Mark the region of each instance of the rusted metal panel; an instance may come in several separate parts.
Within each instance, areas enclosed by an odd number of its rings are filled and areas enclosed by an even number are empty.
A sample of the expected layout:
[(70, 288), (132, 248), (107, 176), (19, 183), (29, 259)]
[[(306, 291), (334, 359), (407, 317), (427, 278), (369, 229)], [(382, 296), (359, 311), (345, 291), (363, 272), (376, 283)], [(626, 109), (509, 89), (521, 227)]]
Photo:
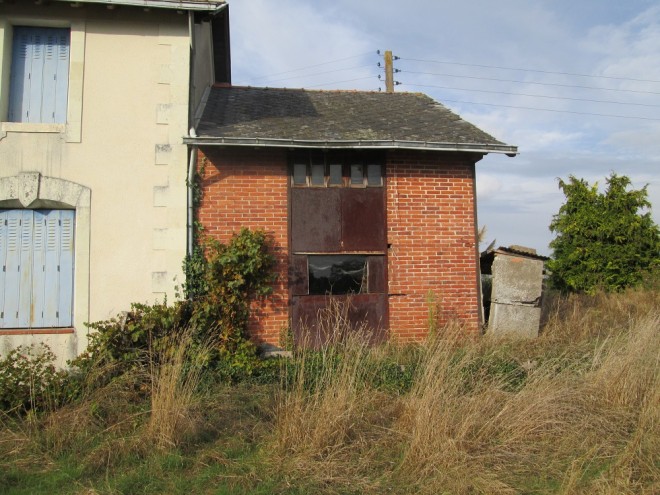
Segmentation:
[(386, 265), (386, 260), (385, 256), (370, 256), (368, 262), (368, 289), (369, 293), (387, 293)]
[(303, 255), (292, 255), (289, 271), (289, 282), (292, 296), (304, 295), (308, 295), (308, 273), (307, 256)]
[(342, 249), (349, 251), (386, 251), (386, 231), (384, 193), (384, 188), (363, 189), (359, 188), (346, 188), (341, 190), (341, 227)]
[[(344, 332), (366, 331), (371, 344), (379, 343), (386, 340), (388, 323), (388, 303), (386, 294), (360, 294), (348, 296), (297, 296), (292, 298), (292, 324), (295, 342), (299, 345), (317, 348), (330, 340), (339, 325)], [(339, 317), (333, 312), (347, 316), (350, 324), (335, 325), (331, 324)], [(341, 308), (346, 304), (351, 305), (346, 309)], [(340, 305), (332, 304), (333, 301)], [(346, 337), (343, 335), (338, 338)]]
[(340, 189), (291, 188), (291, 231), (292, 248), (293, 252), (338, 252), (341, 248), (341, 204)]

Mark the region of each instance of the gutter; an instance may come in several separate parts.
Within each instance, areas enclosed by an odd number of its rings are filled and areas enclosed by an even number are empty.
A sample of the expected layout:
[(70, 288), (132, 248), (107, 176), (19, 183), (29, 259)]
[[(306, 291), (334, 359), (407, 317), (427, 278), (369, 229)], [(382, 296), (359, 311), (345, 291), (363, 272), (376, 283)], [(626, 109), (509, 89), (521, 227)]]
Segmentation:
[(103, 4), (115, 6), (133, 6), (147, 8), (163, 8), (179, 10), (198, 11), (217, 11), (227, 7), (225, 0), (204, 2), (181, 0), (56, 0), (58, 1), (78, 4), (87, 3)]
[(453, 151), (506, 154), (508, 156), (515, 156), (519, 154), (517, 147), (503, 144), (448, 143), (421, 141), (377, 140), (309, 140), (266, 138), (251, 138), (191, 136), (187, 136), (182, 139), (185, 144), (200, 146), (259, 147), (312, 148), (335, 149), (392, 149), (446, 151)]

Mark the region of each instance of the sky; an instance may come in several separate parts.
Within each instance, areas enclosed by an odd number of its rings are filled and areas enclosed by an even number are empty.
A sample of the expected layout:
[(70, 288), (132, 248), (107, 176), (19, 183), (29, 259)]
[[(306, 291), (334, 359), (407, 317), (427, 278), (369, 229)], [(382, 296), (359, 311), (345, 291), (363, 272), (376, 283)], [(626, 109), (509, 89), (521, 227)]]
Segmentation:
[(424, 92), (504, 143), (518, 146), (520, 154), (514, 158), (490, 153), (477, 163), (478, 225), (487, 227), (483, 249), (494, 240), (498, 246), (525, 245), (549, 256), (550, 222), (565, 199), (557, 182), (572, 175), (603, 186), (611, 172), (630, 177), (635, 189), (647, 185), (655, 222), (660, 224), (660, 4), (655, 0), (404, 0), (276, 0), (229, 0), (231, 26), (232, 82), (236, 85), (322, 89), (384, 90), (384, 74), (378, 65), (385, 50), (391, 50), (396, 58), (395, 91)]

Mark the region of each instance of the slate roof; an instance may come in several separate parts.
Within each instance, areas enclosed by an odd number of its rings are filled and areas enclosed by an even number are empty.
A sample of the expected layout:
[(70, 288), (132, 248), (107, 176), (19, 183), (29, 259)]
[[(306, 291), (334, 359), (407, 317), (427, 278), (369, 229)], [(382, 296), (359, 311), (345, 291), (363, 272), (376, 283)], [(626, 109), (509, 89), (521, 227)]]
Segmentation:
[(194, 136), (183, 139), (187, 144), (237, 146), (267, 146), (331, 148), (383, 148), (426, 149), (517, 154), (517, 148), (503, 143), (466, 121), (426, 95), (419, 93), (390, 93), (351, 91), (318, 91), (314, 90), (216, 86), (211, 89)]
[(194, 10), (213, 11), (225, 6), (227, 0), (56, 0), (59, 1), (82, 3), (96, 3), (112, 5), (117, 5), (136, 6), (154, 8), (165, 8), (183, 10)]

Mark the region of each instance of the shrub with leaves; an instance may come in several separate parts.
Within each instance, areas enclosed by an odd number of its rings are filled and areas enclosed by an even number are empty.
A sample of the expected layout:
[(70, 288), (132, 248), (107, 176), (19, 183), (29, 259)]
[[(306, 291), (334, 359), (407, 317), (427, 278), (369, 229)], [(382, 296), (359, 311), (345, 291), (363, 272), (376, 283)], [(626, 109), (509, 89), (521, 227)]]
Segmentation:
[(592, 187), (584, 180), (570, 176), (568, 181), (559, 180), (559, 186), (566, 197), (566, 201), (551, 221), (550, 230), (558, 236), (549, 244), (554, 252), (553, 259), (548, 262), (553, 285), (564, 291), (594, 293), (598, 290), (615, 291), (640, 284), (649, 272), (660, 269), (660, 230), (651, 217), (646, 186), (638, 190), (630, 189), (630, 178), (612, 173), (606, 180), (608, 186), (602, 194), (595, 183)]
[(20, 346), (11, 350), (6, 357), (0, 360), (0, 410), (5, 411), (23, 412), (31, 410), (43, 410), (54, 407), (66, 400), (67, 396), (67, 373), (61, 370), (57, 370), (53, 363), (55, 358), (53, 352), (45, 345), (36, 346)]
[(251, 302), (269, 294), (275, 278), (273, 272), (275, 262), (269, 238), (265, 232), (243, 229), (226, 244), (210, 240), (203, 256), (198, 251), (192, 267), (189, 259), (185, 264), (189, 269), (188, 274), (197, 278), (186, 281), (185, 290), (191, 298), (173, 303), (133, 304), (130, 311), (113, 319), (89, 324), (96, 331), (90, 334), (90, 344), (87, 352), (71, 363), (83, 372), (101, 364), (113, 364), (106, 379), (132, 367), (147, 366), (150, 356), (156, 355), (185, 329), (191, 329), (193, 343), (215, 343), (205, 366), (217, 368), (224, 379), (233, 381), (260, 374), (263, 369), (269, 375), (271, 366), (259, 362), (256, 347), (248, 340), (247, 327)]
[(265, 232), (261, 230), (251, 231), (244, 228), (226, 245), (214, 240), (209, 241), (206, 252), (206, 261), (202, 275), (203, 283), (197, 285), (204, 287), (205, 291), (192, 300), (190, 323), (196, 327), (209, 328), (213, 327), (222, 348), (232, 350), (247, 337), (247, 328), (251, 301), (264, 297), (271, 293), (275, 276), (273, 271), (275, 259), (271, 252), (271, 241)]
[[(146, 351), (151, 347), (157, 348), (161, 346), (162, 341), (176, 329), (184, 327), (187, 321), (187, 305), (179, 302), (169, 306), (165, 300), (162, 304), (158, 302), (150, 305), (135, 303), (131, 305), (131, 310), (112, 319), (89, 324), (89, 327), (97, 331), (90, 334), (90, 344), (87, 352), (97, 358), (112, 362), (117, 361), (136, 364), (146, 359)], [(83, 354), (83, 359), (88, 358)]]

